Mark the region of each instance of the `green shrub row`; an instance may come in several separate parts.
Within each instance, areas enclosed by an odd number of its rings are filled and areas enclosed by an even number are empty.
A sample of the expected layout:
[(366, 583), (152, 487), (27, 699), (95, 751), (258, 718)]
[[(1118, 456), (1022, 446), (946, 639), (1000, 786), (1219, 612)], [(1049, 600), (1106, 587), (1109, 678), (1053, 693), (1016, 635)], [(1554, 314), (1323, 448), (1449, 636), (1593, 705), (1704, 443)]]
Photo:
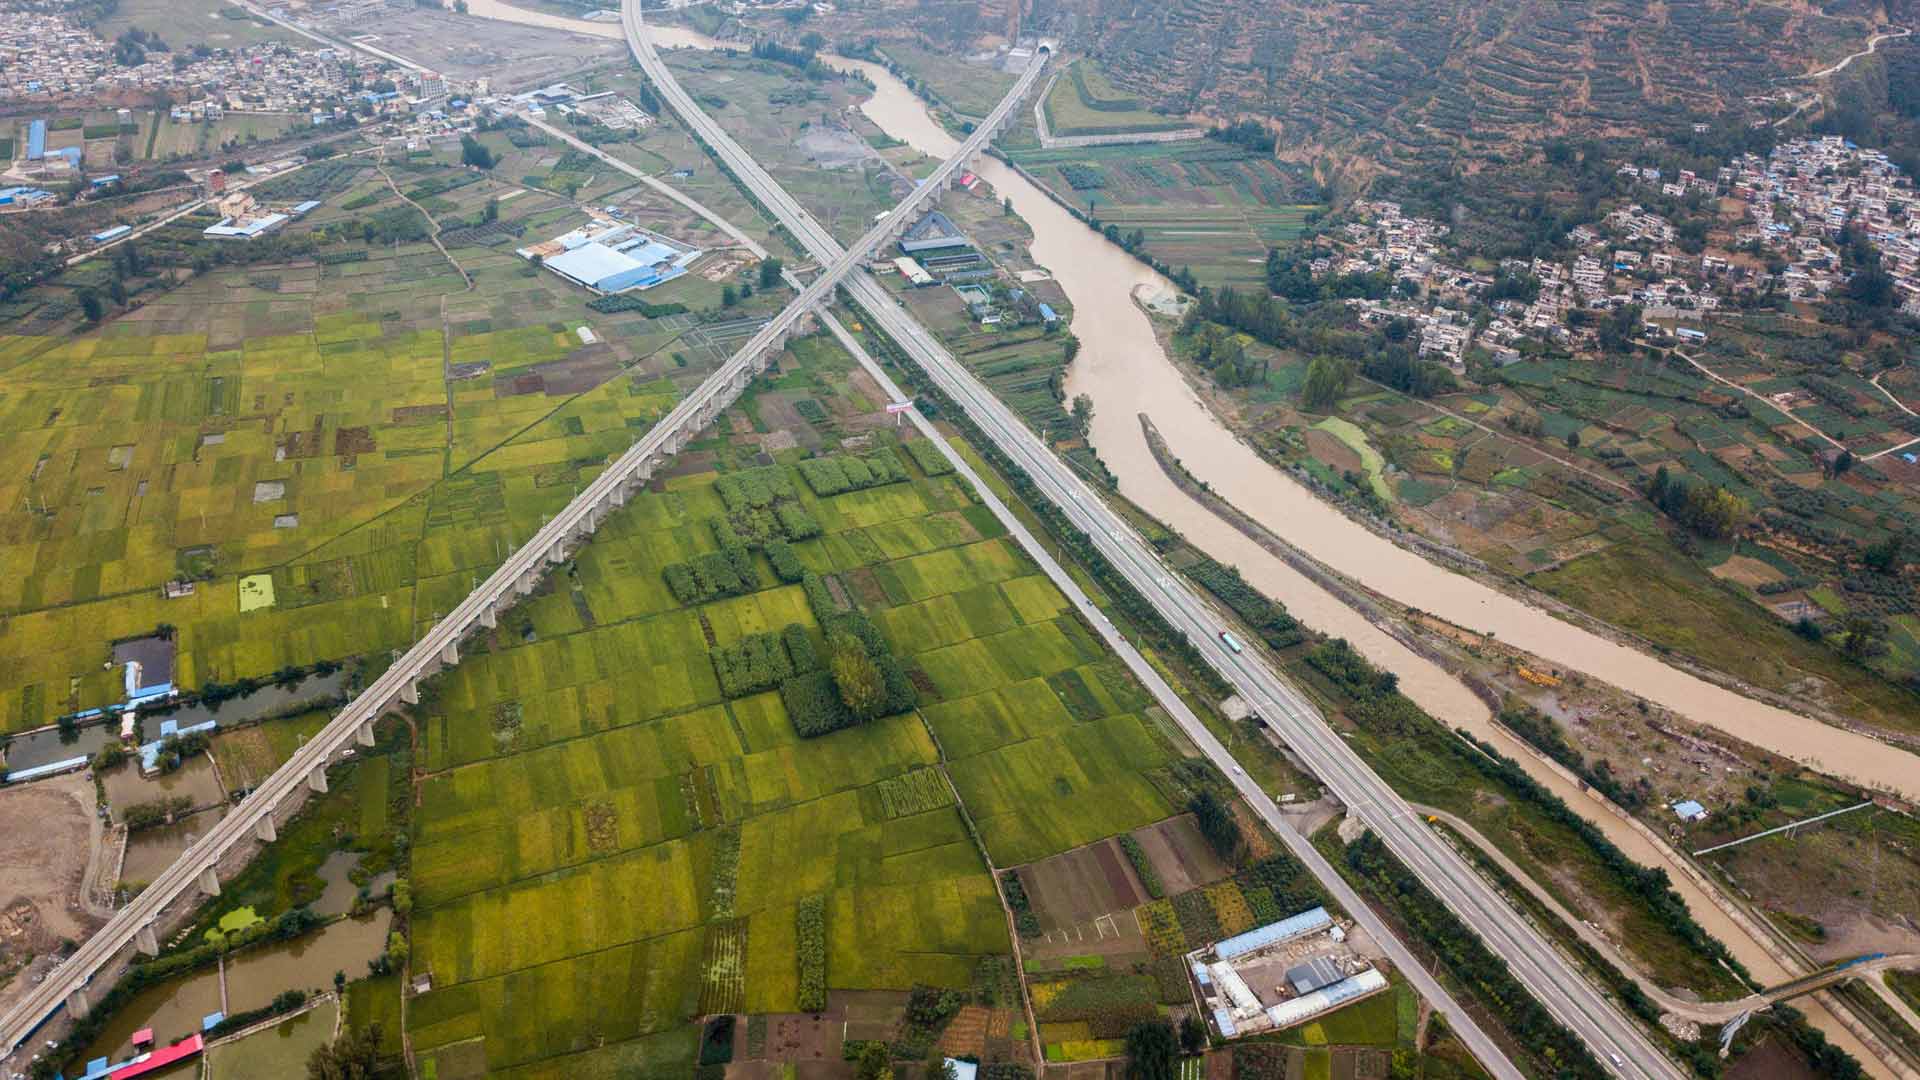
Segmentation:
[(804, 626), (798, 623), (789, 623), (781, 632), (782, 641), (795, 674), (818, 670), (821, 664), (811, 637)]
[(782, 502), (773, 509), (781, 529), (788, 539), (798, 541), (822, 535), (823, 528), (806, 507), (796, 502)]
[(1226, 566), (1210, 558), (1204, 558), (1186, 569), (1186, 573), (1214, 595), (1226, 603), (1274, 648), (1283, 648), (1303, 640), (1303, 633), (1298, 623), (1283, 606), (1270, 600), (1244, 581), (1237, 568)]
[(1042, 930), (1016, 871), (1008, 870), (1000, 873), (1000, 882), (1007, 906), (1014, 916), (1017, 931), (1022, 937), (1029, 938), (1040, 937)]
[(1132, 834), (1122, 834), (1117, 840), (1127, 856), (1142, 884), (1152, 899), (1159, 899), (1165, 895), (1164, 885), (1140, 843)]
[(805, 568), (787, 541), (779, 539), (770, 539), (762, 547), (770, 561), (776, 576), (782, 583), (794, 583), (802, 580), (805, 574)]
[(750, 557), (743, 564), (728, 557), (725, 552), (713, 552), (698, 556), (684, 563), (671, 564), (664, 569), (663, 576), (670, 590), (681, 604), (689, 605), (727, 596), (742, 595), (758, 588), (758, 578)]
[(723, 693), (727, 698), (737, 698), (773, 689), (796, 673), (784, 642), (784, 634), (768, 632), (747, 635), (736, 642), (710, 649), (710, 657)]
[(829, 496), (909, 479), (905, 469), (894, 454), (882, 451), (863, 458), (842, 454), (804, 460), (799, 463), (802, 478), (817, 496)]
[(685, 305), (677, 302), (654, 304), (633, 296), (622, 294), (595, 297), (585, 303), (588, 308), (600, 313), (616, 313), (636, 311), (648, 318), (659, 318), (684, 313), (689, 310)]
[(797, 931), (796, 952), (799, 968), (798, 1006), (800, 1011), (818, 1013), (826, 1008), (827, 941), (823, 897), (816, 895), (803, 898), (797, 908), (796, 927)]
[(952, 473), (955, 468), (939, 447), (930, 439), (917, 439), (904, 445), (917, 466), (928, 476), (937, 476)]
[(729, 511), (736, 512), (752, 508), (767, 508), (778, 500), (796, 498), (797, 494), (787, 469), (774, 464), (726, 474), (716, 480), (714, 487)]

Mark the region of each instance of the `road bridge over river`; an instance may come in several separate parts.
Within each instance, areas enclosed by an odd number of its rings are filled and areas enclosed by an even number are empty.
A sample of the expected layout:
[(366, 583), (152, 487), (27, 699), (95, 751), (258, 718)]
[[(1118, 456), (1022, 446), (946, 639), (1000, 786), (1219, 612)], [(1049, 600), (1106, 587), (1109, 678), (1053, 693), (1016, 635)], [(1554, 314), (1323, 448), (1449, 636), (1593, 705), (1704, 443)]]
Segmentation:
[(1006, 96), (960, 147), (849, 250), (836, 252), (790, 304), (591, 483), (374, 682), (129, 903), (0, 1020), (0, 1058), (13, 1053), (62, 1005), (78, 1016), (93, 1005), (91, 980), (130, 948), (152, 955), (158, 953), (158, 927), (165, 908), (192, 890), (214, 895), (220, 891), (219, 866), (230, 851), (252, 841), (271, 842), (276, 836), (276, 813), (293, 808), (302, 790), (327, 791), (327, 766), (355, 746), (374, 745), (374, 723), (391, 709), (418, 703), (420, 681), (458, 662), (460, 641), (472, 631), (494, 628), (501, 610), (535, 589), (550, 568), (566, 561), (612, 512), (739, 397), (754, 376), (771, 365), (791, 338), (810, 331), (812, 316), (866, 256), (940, 199), (949, 185), (974, 163), (993, 135), (1005, 125), (1045, 67), (1051, 51), (1041, 50)]

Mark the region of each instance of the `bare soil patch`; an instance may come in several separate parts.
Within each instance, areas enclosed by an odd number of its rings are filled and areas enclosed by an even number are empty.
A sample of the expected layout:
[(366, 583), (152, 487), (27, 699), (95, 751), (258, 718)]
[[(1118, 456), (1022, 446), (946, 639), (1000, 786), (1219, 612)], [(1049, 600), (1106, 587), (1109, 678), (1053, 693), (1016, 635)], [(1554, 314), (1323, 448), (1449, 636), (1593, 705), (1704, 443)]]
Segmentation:
[(1718, 566), (1711, 568), (1711, 572), (1714, 576), (1753, 588), (1783, 579), (1780, 572), (1763, 561), (1744, 555), (1734, 555)]
[(1199, 832), (1190, 814), (1182, 815), (1135, 831), (1134, 835), (1140, 843), (1170, 896), (1220, 880), (1228, 875), (1230, 869), (1218, 859)]
[(83, 940), (97, 924), (80, 904), (80, 894), (92, 850), (99, 841), (101, 829), (94, 813), (95, 799), (91, 781), (84, 771), (0, 790), (0, 862), (0, 970), (8, 970), (32, 955), (52, 950), (62, 939)]
[(1020, 874), (1044, 932), (1060, 930), (1113, 912), (1129, 910), (1147, 899), (1113, 840), (1106, 840), (1023, 867)]
[(1360, 469), (1362, 464), (1359, 455), (1339, 440), (1326, 432), (1309, 428), (1305, 434), (1308, 451), (1331, 468), (1341, 471)]

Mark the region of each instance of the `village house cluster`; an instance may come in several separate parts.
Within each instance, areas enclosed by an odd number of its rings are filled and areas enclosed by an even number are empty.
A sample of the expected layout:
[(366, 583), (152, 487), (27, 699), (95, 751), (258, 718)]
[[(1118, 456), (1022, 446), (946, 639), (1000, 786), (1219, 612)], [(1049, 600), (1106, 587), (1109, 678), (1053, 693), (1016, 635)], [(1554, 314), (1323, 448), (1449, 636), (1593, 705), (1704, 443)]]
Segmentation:
[(1780, 286), (1795, 299), (1825, 296), (1846, 279), (1835, 241), (1848, 225), (1875, 245), (1905, 311), (1920, 315), (1920, 200), (1910, 179), (1880, 151), (1860, 148), (1838, 136), (1793, 141), (1777, 147), (1764, 159), (1749, 153), (1720, 170), (1718, 181), (1727, 194), (1746, 203), (1751, 221), (1737, 232), (1736, 243), (1769, 251), (1789, 263), (1780, 276)]
[(1462, 371), (1468, 349), (1479, 347), (1497, 363), (1518, 361), (1518, 344), (1530, 337), (1581, 349), (1598, 344), (1593, 321), (1573, 318), (1574, 311), (1607, 313), (1633, 304), (1641, 310), (1641, 331), (1687, 343), (1704, 342), (1703, 317), (1731, 298), (1750, 297), (1772, 289), (1793, 300), (1817, 300), (1836, 293), (1852, 272), (1839, 251), (1844, 229), (1872, 243), (1905, 311), (1920, 316), (1920, 200), (1910, 179), (1880, 151), (1863, 149), (1837, 136), (1785, 142), (1765, 157), (1745, 154), (1708, 178), (1684, 169), (1669, 177), (1658, 167), (1628, 163), (1617, 171), (1630, 185), (1657, 188), (1663, 198), (1735, 199), (1746, 208), (1729, 248), (1687, 253), (1672, 220), (1636, 201), (1567, 232), (1570, 257), (1503, 260), (1501, 274), (1539, 282), (1532, 299), (1501, 298), (1476, 317), (1471, 310), (1496, 279), (1447, 263), (1440, 246), (1450, 230), (1438, 222), (1405, 215), (1399, 203), (1365, 200), (1352, 206), (1356, 218), (1334, 234), (1340, 250), (1311, 260), (1315, 276), (1390, 274), (1396, 286), (1393, 298), (1348, 300), (1362, 324), (1407, 320), (1418, 330), (1420, 354)]
[(312, 49), (280, 44), (265, 44), (226, 49), (146, 49), (143, 62), (127, 66), (115, 54), (116, 45), (62, 15), (16, 10), (0, 21), (0, 98), (57, 101), (70, 97), (166, 93), (184, 109), (198, 110), (194, 119), (218, 119), (221, 110), (293, 112), (348, 103), (352, 74), (362, 70), (345, 52), (329, 48)]
[[(1493, 283), (1490, 277), (1448, 263), (1441, 258), (1439, 243), (1449, 232), (1448, 226), (1423, 218), (1406, 216), (1398, 203), (1389, 201), (1361, 201), (1353, 207), (1362, 219), (1345, 225), (1342, 232), (1350, 247), (1340, 257), (1315, 259), (1309, 266), (1312, 273), (1346, 275), (1384, 273), (1391, 275), (1402, 292), (1423, 300), (1350, 300), (1362, 323), (1374, 324), (1397, 319), (1407, 319), (1417, 327), (1419, 355), (1447, 364), (1457, 372), (1464, 371), (1466, 350), (1475, 339), (1472, 321), (1465, 308), (1472, 296)], [(1507, 327), (1495, 331), (1495, 344), (1505, 343)]]

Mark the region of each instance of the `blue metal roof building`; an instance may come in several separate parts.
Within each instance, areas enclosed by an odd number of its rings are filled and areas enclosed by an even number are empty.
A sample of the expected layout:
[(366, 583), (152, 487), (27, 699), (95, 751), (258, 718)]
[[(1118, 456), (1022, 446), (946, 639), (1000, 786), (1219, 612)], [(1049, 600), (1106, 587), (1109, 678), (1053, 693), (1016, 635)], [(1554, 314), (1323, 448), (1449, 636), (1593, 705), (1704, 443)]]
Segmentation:
[(42, 119), (37, 119), (30, 122), (27, 145), (27, 160), (36, 161), (44, 158), (47, 127), (46, 121)]
[(1324, 907), (1316, 907), (1273, 923), (1254, 929), (1219, 942), (1214, 949), (1216, 955), (1222, 962), (1332, 926), (1332, 919)]

